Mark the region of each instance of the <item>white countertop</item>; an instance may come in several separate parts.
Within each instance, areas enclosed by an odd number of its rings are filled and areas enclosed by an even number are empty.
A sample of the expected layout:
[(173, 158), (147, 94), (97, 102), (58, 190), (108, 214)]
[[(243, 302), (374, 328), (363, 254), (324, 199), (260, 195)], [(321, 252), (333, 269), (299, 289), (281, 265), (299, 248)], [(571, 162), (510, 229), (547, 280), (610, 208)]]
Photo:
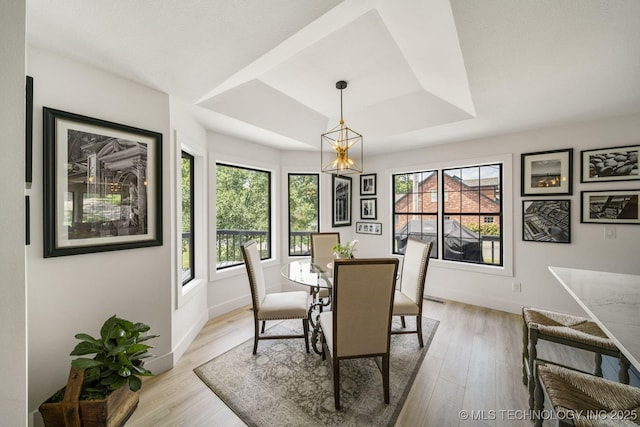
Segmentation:
[(634, 367), (640, 370), (640, 276), (636, 275), (602, 272), (550, 266), (549, 270), (580, 305), (614, 342)]

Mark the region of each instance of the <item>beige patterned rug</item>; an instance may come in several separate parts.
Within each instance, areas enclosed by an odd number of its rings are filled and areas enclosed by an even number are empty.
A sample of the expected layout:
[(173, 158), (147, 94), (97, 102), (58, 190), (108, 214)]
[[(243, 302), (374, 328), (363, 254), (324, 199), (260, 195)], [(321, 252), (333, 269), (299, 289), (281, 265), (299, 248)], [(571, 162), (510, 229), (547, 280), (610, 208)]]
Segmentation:
[[(421, 349), (415, 334), (391, 335), (390, 387), (390, 404), (384, 404), (381, 373), (371, 358), (341, 361), (341, 410), (336, 411), (334, 407), (333, 386), (329, 362), (313, 352), (306, 354), (302, 340), (296, 339), (260, 341), (257, 356), (252, 354), (253, 338), (196, 368), (194, 372), (249, 426), (271, 427), (278, 426), (393, 426), (397, 418), (438, 326), (438, 321), (423, 317), (423, 331), (425, 346)], [(301, 328), (300, 320), (282, 322), (267, 330), (274, 334), (298, 333)], [(413, 319), (407, 319), (407, 327), (413, 327)], [(394, 329), (400, 326), (399, 320), (394, 319)]]

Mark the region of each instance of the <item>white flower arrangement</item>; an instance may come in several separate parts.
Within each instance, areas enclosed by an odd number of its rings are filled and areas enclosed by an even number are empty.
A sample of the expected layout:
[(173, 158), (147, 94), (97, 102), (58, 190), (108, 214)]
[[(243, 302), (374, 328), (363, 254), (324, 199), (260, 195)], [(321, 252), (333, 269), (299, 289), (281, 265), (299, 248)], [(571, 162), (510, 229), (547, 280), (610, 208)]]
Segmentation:
[(337, 244), (332, 247), (335, 257), (348, 258), (352, 258), (355, 251), (355, 247), (359, 241), (356, 239), (348, 243), (342, 244)]

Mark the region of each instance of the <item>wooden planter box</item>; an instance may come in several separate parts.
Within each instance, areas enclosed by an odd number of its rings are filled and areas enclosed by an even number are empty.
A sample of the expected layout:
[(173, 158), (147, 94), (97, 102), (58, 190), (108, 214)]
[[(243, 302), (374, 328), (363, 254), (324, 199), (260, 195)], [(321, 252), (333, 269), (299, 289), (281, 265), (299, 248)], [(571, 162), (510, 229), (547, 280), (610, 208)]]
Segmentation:
[(122, 427), (137, 407), (139, 399), (139, 391), (133, 392), (126, 386), (114, 391), (104, 399), (79, 401), (78, 399), (84, 376), (84, 370), (76, 370), (71, 367), (67, 386), (60, 391), (64, 391), (64, 400), (57, 402), (51, 402), (52, 397), (39, 406), (39, 410), (43, 418), (46, 427)]

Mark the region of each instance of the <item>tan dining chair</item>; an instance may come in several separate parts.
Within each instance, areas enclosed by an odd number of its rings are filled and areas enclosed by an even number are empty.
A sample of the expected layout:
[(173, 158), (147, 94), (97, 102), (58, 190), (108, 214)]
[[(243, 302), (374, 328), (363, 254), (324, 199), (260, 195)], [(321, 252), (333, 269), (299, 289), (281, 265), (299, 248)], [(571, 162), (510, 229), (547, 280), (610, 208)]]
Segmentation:
[[(332, 247), (340, 242), (340, 234), (337, 232), (312, 232), (310, 235), (310, 250), (312, 259), (333, 259), (334, 257)], [(310, 291), (315, 300), (317, 298), (328, 298), (330, 295), (330, 289), (326, 288), (310, 288)]]
[[(272, 339), (304, 338), (305, 342), (306, 352), (309, 353), (308, 326), (308, 294), (304, 291), (280, 292), (267, 294), (264, 274), (256, 241), (250, 240), (242, 245), (241, 249), (248, 275), (252, 298), (254, 321), (254, 339), (253, 354), (256, 354), (259, 340)], [(266, 321), (287, 319), (301, 319), (303, 326), (303, 334), (297, 335), (264, 335)], [(259, 330), (259, 322), (262, 322), (262, 331)]]
[(328, 356), (332, 366), (335, 408), (340, 410), (340, 362), (345, 359), (364, 358), (373, 358), (382, 374), (383, 384), (384, 402), (389, 404), (389, 361), (391, 316), (394, 292), (394, 284), (397, 272), (398, 262), (396, 258), (366, 258), (361, 259), (339, 259), (334, 261), (333, 306), (332, 311), (320, 313), (321, 337), (323, 349), (323, 359)]
[[(403, 264), (399, 288), (395, 292), (393, 310), (393, 316), (401, 316), (402, 329), (392, 329), (391, 334), (406, 334), (417, 333), (420, 348), (424, 346), (422, 332), (422, 310), (424, 295), (424, 290), (428, 266), (433, 243), (420, 240), (413, 238), (409, 238), (405, 250)], [(416, 325), (416, 329), (406, 330), (405, 316), (410, 316), (415, 317)]]

